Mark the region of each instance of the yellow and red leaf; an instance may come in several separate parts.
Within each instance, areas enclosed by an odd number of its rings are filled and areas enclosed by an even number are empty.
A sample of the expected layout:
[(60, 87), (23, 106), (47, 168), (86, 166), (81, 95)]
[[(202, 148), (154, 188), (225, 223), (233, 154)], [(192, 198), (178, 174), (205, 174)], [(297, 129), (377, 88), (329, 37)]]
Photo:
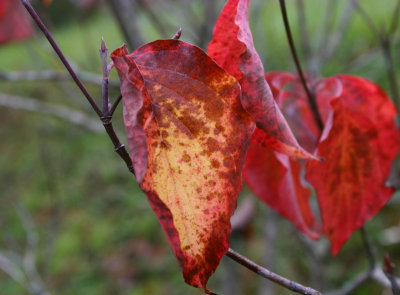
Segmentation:
[(221, 258), (227, 251), (230, 232), (230, 218), (236, 206), (236, 200), (241, 188), (241, 173), (249, 141), (254, 128), (254, 122), (240, 104), (240, 86), (234, 77), (230, 76), (199, 48), (177, 40), (160, 40), (145, 45), (131, 54), (124, 48), (117, 49), (111, 55), (122, 82), (121, 87), (124, 103), (124, 117), (129, 139), (129, 145), (139, 183), (145, 193), (163, 228), (173, 251), (182, 269), (185, 280), (188, 284), (198, 287), (205, 288), (208, 278), (215, 270)]

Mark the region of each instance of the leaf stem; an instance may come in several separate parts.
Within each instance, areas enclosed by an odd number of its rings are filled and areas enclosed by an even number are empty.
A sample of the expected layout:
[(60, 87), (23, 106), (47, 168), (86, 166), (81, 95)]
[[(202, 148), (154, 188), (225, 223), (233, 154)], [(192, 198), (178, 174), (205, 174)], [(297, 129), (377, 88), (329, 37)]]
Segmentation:
[(291, 51), (298, 73), (304, 89), (306, 93), (310, 107), (312, 111), (314, 118), (320, 130), (323, 130), (324, 126), (323, 122), (320, 115), (316, 101), (315, 95), (309, 88), (305, 79), (298, 57), (296, 49), (292, 35), (290, 27), (286, 9), (285, 0), (279, 0), (280, 2), (281, 11), (287, 36)]
[(296, 293), (307, 295), (322, 295), (322, 293), (309, 287), (307, 287), (283, 277), (259, 265), (247, 258), (229, 248), (226, 256), (239, 263), (247, 268), (252, 271), (263, 277), (276, 283)]
[(73, 79), (84, 95), (94, 110), (98, 114), (99, 118), (102, 114), (102, 113), (98, 106), (76, 74), (62, 52), (56, 43), (54, 39), (30, 3), (29, 0), (21, 0), (26, 9), (39, 27), (48, 40), (50, 44), (70, 74)]

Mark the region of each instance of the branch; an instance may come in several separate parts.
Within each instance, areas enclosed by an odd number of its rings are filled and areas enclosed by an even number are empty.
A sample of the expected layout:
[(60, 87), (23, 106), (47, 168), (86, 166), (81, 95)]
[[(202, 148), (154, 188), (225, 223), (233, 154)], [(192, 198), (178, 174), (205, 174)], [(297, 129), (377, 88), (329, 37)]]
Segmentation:
[(5, 255), (1, 252), (0, 253), (0, 269), (4, 271), (7, 274), (15, 281), (24, 286), (26, 285), (26, 279), (24, 274), (17, 265), (13, 262)]
[(148, 2), (147, 0), (138, 0), (138, 2), (139, 4), (146, 13), (150, 21), (154, 28), (156, 28), (160, 34), (162, 38), (166, 38), (166, 36), (168, 36), (166, 25), (160, 21), (156, 14), (153, 10), (151, 6)]
[(372, 277), (370, 269), (359, 274), (356, 278), (349, 282), (342, 288), (338, 290), (327, 292), (326, 295), (346, 295), (350, 294), (356, 290), (366, 282)]
[[(61, 81), (70, 80), (70, 76), (63, 72), (52, 70), (45, 70), (41, 71), (14, 71), (12, 72), (0, 71), (0, 80), (12, 82), (25, 81)], [(101, 85), (102, 76), (88, 72), (83, 71), (75, 69), (79, 76), (82, 81), (92, 84), (97, 85)], [(110, 86), (115, 87), (119, 87), (119, 83), (116, 81), (109, 81)]]
[(89, 93), (76, 74), (55, 41), (44, 24), (43, 23), (38, 15), (28, 0), (21, 0), (26, 9), (39, 27), (48, 40), (50, 44), (70, 74), (73, 79), (95, 111), (101, 117), (101, 111), (98, 107), (94, 100)]
[(376, 252), (372, 245), (371, 239), (370, 238), (364, 226), (363, 225), (360, 229), (360, 231), (365, 249), (366, 255), (369, 262), (370, 268), (371, 270), (375, 269), (376, 265)]
[(324, 126), (318, 108), (314, 93), (312, 93), (307, 84), (298, 58), (297, 53), (291, 31), (288, 18), (286, 9), (285, 0), (280, 0), (280, 4), (282, 16), (284, 23), (288, 40), (293, 58), (300, 78), (305, 92), (307, 96), (309, 104), (313, 114), (315, 122), (316, 122), (320, 130), (323, 130)]
[[(369, 269), (362, 272), (354, 279), (348, 283), (341, 289), (328, 292), (326, 292), (326, 295), (347, 295), (351, 294), (368, 280), (372, 280), (382, 286), (386, 288), (391, 288), (391, 283), (384, 273), (380, 267), (375, 267), (373, 270)], [(399, 285), (400, 283), (400, 278), (394, 278), (396, 283)]]
[[(126, 164), (130, 172), (134, 174), (133, 164), (131, 159), (123, 144), (121, 144), (116, 134), (111, 121), (112, 117), (109, 112), (108, 107), (103, 106), (103, 109), (107, 111), (104, 113), (102, 112), (84, 86), (66, 59), (64, 55), (58, 46), (45, 25), (43, 23), (30, 3), (29, 0), (21, 0), (23, 4), (44, 34), (66, 68), (75, 82), (87, 99), (96, 113), (98, 114), (101, 120), (106, 131), (114, 145), (116, 151)], [(108, 66), (103, 64), (103, 69), (107, 69), (103, 73), (103, 78), (102, 85), (104, 84), (104, 80), (108, 80)], [(108, 85), (102, 86), (103, 93), (103, 103), (104, 103), (105, 96), (108, 100)], [(102, 61), (104, 64), (104, 57)]]
[(131, 17), (130, 13), (132, 10), (132, 6), (134, 1), (128, 0), (130, 1), (124, 0), (109, 0), (107, 1), (110, 5), (115, 18), (123, 34), (128, 46), (131, 50), (138, 47), (144, 43), (141, 35), (137, 27), (136, 22), (135, 24), (136, 19)]
[(308, 66), (308, 70), (310, 71), (312, 67), (311, 60), (312, 62), (312, 51), (310, 43), (309, 32), (307, 25), (307, 23), (305, 13), (305, 7), (304, 0), (300, 0), (296, 1), (297, 5), (298, 23), (301, 39), (300, 37), (300, 42), (302, 49), (303, 50), (305, 59)]
[(400, 110), (400, 98), (399, 87), (397, 82), (396, 75), (394, 68), (394, 63), (392, 54), (391, 49), (391, 37), (393, 34), (395, 32), (398, 20), (395, 18), (398, 18), (400, 11), (400, 5), (397, 1), (397, 5), (393, 15), (393, 19), (391, 25), (388, 32), (379, 31), (372, 19), (359, 3), (358, 0), (353, 0), (352, 2), (354, 6), (357, 10), (364, 21), (375, 37), (378, 41), (381, 48), (385, 63), (393, 101), (395, 104), (397, 109)]
[[(354, 0), (350, 0), (344, 8), (341, 19), (337, 29), (336, 28), (335, 34), (329, 34), (326, 32), (327, 36), (331, 36), (328, 40), (322, 37), (319, 49), (320, 57), (319, 64), (323, 64), (332, 57), (340, 43), (345, 33), (346, 32), (354, 10), (354, 6), (353, 4)], [(337, 0), (331, 0), (331, 2), (337, 3)], [(329, 4), (328, 10), (331, 6)], [(332, 14), (332, 11), (329, 12)]]
[(82, 112), (70, 109), (64, 106), (52, 104), (40, 101), (34, 98), (24, 97), (0, 93), (0, 106), (6, 107), (18, 110), (22, 110), (29, 111), (42, 114), (54, 116), (61, 119), (78, 126), (83, 127), (92, 132), (96, 133), (100, 133), (102, 130), (101, 126), (98, 121), (90, 117)]
[(270, 280), (296, 293), (308, 295), (323, 295), (319, 292), (309, 287), (304, 286), (296, 282), (290, 280), (270, 271), (267, 269), (260, 266), (254, 262), (229, 248), (226, 254), (228, 257), (244, 266), (250, 270), (265, 278)]
[(112, 120), (112, 115), (122, 97), (122, 95), (118, 97), (115, 103), (110, 109), (108, 93), (108, 83), (109, 71), (107, 62), (108, 50), (105, 44), (104, 39), (102, 39), (100, 52), (100, 56), (102, 61), (103, 74), (102, 91), (102, 114), (100, 118), (106, 131), (114, 146), (115, 150), (124, 161), (130, 172), (134, 175), (134, 170), (132, 160), (125, 147), (120, 141), (113, 127)]
[(389, 280), (391, 284), (392, 288), (393, 295), (400, 295), (400, 288), (398, 283), (396, 279), (396, 270), (395, 265), (390, 259), (388, 254), (385, 254), (384, 259), (384, 266), (383, 270), (385, 274)]

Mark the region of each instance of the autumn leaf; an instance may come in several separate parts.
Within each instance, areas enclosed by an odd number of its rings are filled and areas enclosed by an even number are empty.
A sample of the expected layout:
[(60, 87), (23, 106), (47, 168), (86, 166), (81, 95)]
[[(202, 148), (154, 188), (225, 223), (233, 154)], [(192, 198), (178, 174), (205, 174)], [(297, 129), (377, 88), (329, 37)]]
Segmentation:
[(0, 45), (12, 41), (21, 40), (32, 36), (34, 32), (33, 27), (28, 14), (23, 7), (20, 1), (14, 0), (0, 0)]
[(340, 82), (341, 90), (336, 97), (324, 94), (324, 87), (320, 87), (317, 93), (318, 101), (330, 101), (330, 107), (323, 132), (318, 145), (318, 154), (326, 159), (323, 163), (318, 163), (314, 161), (307, 164), (306, 178), (315, 188), (322, 215), (324, 231), (330, 240), (332, 252), (335, 256), (354, 231), (361, 227), (366, 221), (370, 219), (383, 207), (393, 194), (394, 190), (385, 186), (385, 182), (389, 175), (391, 164), (399, 149), (399, 134), (394, 122), (397, 111), (389, 98), (376, 84), (361, 78), (342, 75), (325, 79), (325, 83), (335, 80)]
[(264, 68), (259, 56), (254, 46), (249, 24), (249, 0), (228, 0), (223, 10), (220, 15), (214, 28), (213, 38), (208, 47), (208, 54), (221, 66), (238, 80), (242, 88), (242, 105), (246, 109), (256, 122), (258, 127), (266, 132), (268, 136), (263, 137), (267, 141), (264, 143), (277, 151), (293, 157), (306, 158), (315, 158), (300, 147), (281, 112), (275, 102), (270, 89), (264, 77)]
[(243, 176), (246, 184), (253, 192), (256, 196), (267, 204), (281, 215), (289, 220), (301, 231), (312, 239), (318, 239), (319, 235), (316, 226), (315, 220), (309, 204), (310, 191), (300, 179), (301, 166), (299, 162), (291, 159), (287, 156), (273, 151), (272, 149), (261, 144), (258, 137), (265, 136), (265, 132), (257, 128), (253, 135), (243, 171)]
[(249, 141), (254, 128), (254, 122), (240, 104), (240, 86), (234, 77), (230, 76), (199, 48), (177, 40), (161, 40), (147, 44), (130, 54), (125, 47), (115, 50), (111, 55), (121, 80), (121, 90), (124, 102), (124, 118), (128, 134), (130, 150), (138, 180), (163, 228), (173, 251), (182, 269), (185, 280), (188, 284), (198, 287), (205, 288), (209, 277), (215, 270), (221, 258), (228, 249), (228, 241), (231, 227), (230, 218), (236, 206), (236, 200), (241, 188), (241, 173)]

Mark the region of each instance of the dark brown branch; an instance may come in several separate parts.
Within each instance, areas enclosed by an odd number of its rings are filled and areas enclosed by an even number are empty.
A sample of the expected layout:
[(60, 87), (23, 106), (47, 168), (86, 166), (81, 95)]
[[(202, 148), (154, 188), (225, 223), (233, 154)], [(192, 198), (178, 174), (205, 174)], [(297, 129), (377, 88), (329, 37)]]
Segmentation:
[(268, 269), (264, 268), (245, 257), (231, 249), (229, 249), (226, 255), (228, 257), (244, 266), (250, 270), (265, 278), (274, 282), (296, 293), (308, 295), (322, 295), (322, 293), (313, 289), (309, 287), (304, 286), (296, 282), (290, 280), (268, 270)]
[(37, 13), (33, 8), (28, 0), (21, 0), (23, 4), (27, 10), (48, 40), (50, 44), (70, 74), (73, 79), (84, 95), (96, 113), (101, 117), (101, 111), (94, 100), (91, 96), (74, 71), (53, 38), (48, 30), (41, 20)]
[(306, 92), (307, 98), (314, 117), (314, 119), (320, 129), (323, 130), (324, 126), (323, 122), (320, 115), (315, 97), (314, 93), (310, 90), (305, 79), (298, 57), (291, 31), (288, 18), (286, 9), (285, 0), (280, 0), (280, 4), (282, 16), (284, 23), (288, 40), (293, 58), (300, 78), (305, 92)]

